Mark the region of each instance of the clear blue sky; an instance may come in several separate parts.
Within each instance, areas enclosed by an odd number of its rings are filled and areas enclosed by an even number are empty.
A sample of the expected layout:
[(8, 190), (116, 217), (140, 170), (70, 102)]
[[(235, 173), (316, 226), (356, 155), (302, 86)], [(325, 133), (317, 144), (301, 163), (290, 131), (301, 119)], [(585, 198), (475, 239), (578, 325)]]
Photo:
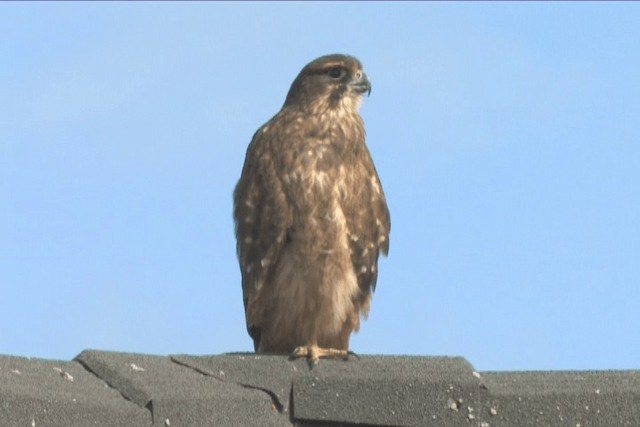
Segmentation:
[(231, 212), (232, 195), (252, 132), (279, 110), (291, 82), (303, 65), (320, 55), (337, 52), (359, 56), (374, 86), (362, 109), (370, 148), (390, 204), (392, 227), (390, 256), (379, 263), (380, 276), (369, 319), (352, 339), (352, 351), (369, 354), (461, 355), (479, 369), (640, 369), (640, 3), (286, 3), (282, 4), (190, 3), (1, 3), (0, 8), (0, 354), (70, 359), (86, 348), (158, 354), (184, 353), (205, 354), (253, 350), (245, 326)]

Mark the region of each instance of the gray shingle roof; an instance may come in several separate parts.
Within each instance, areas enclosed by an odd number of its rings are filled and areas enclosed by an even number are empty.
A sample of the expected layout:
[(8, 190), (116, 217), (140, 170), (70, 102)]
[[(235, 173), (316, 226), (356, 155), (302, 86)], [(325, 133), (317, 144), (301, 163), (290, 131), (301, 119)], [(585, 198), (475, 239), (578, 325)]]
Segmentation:
[(0, 426), (301, 426), (353, 425), (388, 426), (599, 426), (640, 426), (640, 371), (477, 373), (465, 359), (445, 357), (352, 356), (348, 361), (323, 360), (312, 369), (302, 360), (290, 361), (287, 357), (249, 354), (228, 354), (216, 356), (154, 356), (89, 350), (83, 352), (70, 362), (0, 356)]

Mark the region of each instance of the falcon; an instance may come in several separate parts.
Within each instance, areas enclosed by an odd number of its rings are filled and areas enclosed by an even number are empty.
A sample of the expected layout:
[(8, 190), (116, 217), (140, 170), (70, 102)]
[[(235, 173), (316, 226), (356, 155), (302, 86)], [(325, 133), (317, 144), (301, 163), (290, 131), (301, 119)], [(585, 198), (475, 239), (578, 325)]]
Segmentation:
[(291, 354), (294, 358), (307, 358), (312, 365), (322, 358), (348, 358), (350, 334), (359, 330), (360, 318), (367, 318), (377, 279), (377, 263), (380, 252), (387, 255), (389, 246), (390, 217), (381, 183), (365, 142), (365, 128), (359, 110), (364, 94), (370, 95), (371, 85), (359, 60), (349, 55), (333, 54), (315, 59), (303, 68), (293, 82), (280, 111), (256, 131), (248, 147), (242, 173), (234, 192), (234, 219), (247, 329), (257, 353)]

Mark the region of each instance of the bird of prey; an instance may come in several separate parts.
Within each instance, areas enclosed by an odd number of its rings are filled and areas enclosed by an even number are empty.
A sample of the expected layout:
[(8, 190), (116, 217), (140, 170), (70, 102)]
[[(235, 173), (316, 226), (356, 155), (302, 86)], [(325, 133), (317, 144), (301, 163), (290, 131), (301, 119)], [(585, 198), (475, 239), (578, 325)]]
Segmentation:
[(359, 111), (363, 96), (371, 92), (371, 85), (359, 60), (351, 56), (332, 54), (315, 59), (304, 67), (293, 82), (280, 111), (256, 131), (248, 147), (242, 173), (234, 192), (234, 217), (247, 328), (257, 353), (289, 353), (293, 357), (305, 357), (313, 364), (321, 358), (348, 358), (350, 334), (359, 330), (361, 316), (366, 319), (377, 278), (378, 253), (388, 254), (390, 217), (381, 183), (365, 142), (365, 130)]

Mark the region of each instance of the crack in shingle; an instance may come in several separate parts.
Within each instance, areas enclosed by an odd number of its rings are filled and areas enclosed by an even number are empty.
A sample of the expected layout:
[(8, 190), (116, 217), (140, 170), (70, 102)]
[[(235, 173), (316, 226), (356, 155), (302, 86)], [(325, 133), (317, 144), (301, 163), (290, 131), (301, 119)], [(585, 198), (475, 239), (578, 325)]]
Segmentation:
[(151, 399), (149, 399), (143, 404), (140, 403), (126, 395), (124, 391), (115, 384), (111, 382), (104, 378), (92, 369), (86, 362), (79, 358), (76, 358), (75, 361), (81, 365), (87, 372), (94, 376), (105, 384), (110, 388), (119, 392), (122, 397), (126, 400), (148, 411), (150, 415), (151, 421), (149, 425), (153, 427), (154, 421), (154, 416), (153, 412), (150, 408), (151, 404)]
[(260, 391), (268, 395), (272, 403), (272, 404), (279, 413), (284, 413), (285, 411), (284, 405), (278, 398), (277, 394), (268, 389), (254, 385), (241, 382), (229, 381), (222, 379), (218, 376), (211, 372), (207, 370), (192, 366), (170, 356), (170, 360), (174, 363), (187, 368), (196, 372), (202, 375), (213, 378), (218, 381), (225, 383), (235, 384), (244, 388), (256, 390)]

